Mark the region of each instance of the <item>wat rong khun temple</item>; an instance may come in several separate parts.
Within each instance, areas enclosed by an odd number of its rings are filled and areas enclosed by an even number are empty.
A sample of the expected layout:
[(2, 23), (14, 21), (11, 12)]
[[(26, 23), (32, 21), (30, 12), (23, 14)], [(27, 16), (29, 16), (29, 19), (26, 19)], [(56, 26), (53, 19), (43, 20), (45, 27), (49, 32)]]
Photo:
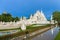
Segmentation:
[[(43, 33), (43, 32), (55, 27), (52, 26), (51, 25), (53, 25), (57, 23), (57, 21), (54, 22), (54, 20), (52, 20), (53, 19), (53, 15), (51, 15), (50, 21), (48, 21), (44, 14), (42, 10), (40, 11), (38, 10), (38, 11), (36, 11), (36, 13), (34, 15), (31, 14), (30, 18), (28, 19), (26, 17), (22, 17), (20, 18), (20, 21), (18, 21), (16, 22), (14, 21), (14, 22), (11, 21), (11, 22), (0, 22), (0, 38), (1, 40), (10, 40), (11, 39), (11, 40), (17, 39), (17, 40), (24, 40), (24, 37), (26, 40), (29, 40), (25, 38), (28, 38), (29, 35), (31, 37), (35, 36), (36, 34)], [(51, 31), (53, 35), (53, 28), (52, 31)], [(27, 34), (30, 34), (27, 36)], [(23, 37), (21, 38), (21, 37)], [(43, 39), (45, 39), (43, 38)], [(50, 26), (51, 26), (51, 27)], [(34, 39), (33, 40), (34, 40)]]
[[(0, 29), (7, 29), (16, 28), (20, 28), (24, 23), (25, 26), (35, 24), (52, 24), (50, 23), (54, 24), (54, 20), (52, 20), (52, 15), (51, 18), (51, 22), (47, 20), (47, 19), (42, 11), (40, 13), (39, 9), (33, 16), (32, 13), (29, 19), (26, 19), (26, 17), (22, 17), (21, 16), (20, 21), (14, 22), (16, 21), (12, 22), (0, 22)], [(5, 25), (4, 26), (4, 24), (5, 24)]]

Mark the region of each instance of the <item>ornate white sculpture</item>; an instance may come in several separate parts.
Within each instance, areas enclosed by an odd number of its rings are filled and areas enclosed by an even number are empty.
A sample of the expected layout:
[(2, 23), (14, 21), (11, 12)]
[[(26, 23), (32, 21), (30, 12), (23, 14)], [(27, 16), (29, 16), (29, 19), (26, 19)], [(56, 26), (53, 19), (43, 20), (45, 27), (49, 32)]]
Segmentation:
[(21, 28), (23, 31), (26, 30), (26, 26), (23, 24), (22, 23)]

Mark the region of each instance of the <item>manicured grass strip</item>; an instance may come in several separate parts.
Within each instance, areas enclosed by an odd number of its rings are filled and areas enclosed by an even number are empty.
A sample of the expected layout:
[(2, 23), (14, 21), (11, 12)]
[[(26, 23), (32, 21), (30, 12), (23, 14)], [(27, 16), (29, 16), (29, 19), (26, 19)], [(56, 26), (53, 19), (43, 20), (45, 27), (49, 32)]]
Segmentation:
[[(15, 30), (21, 30), (21, 28), (13, 28), (11, 29), (0, 29), (0, 31), (4, 31)], [(34, 24), (26, 27), (28, 28), (26, 29), (31, 29), (36, 28), (40, 27), (38, 28), (42, 27), (42, 26), (38, 27), (40, 26), (36, 27), (32, 27), (35, 25), (36, 25), (38, 24)], [(44, 25), (46, 26), (50, 26), (50, 24), (46, 24), (48, 25)], [(45, 26), (43, 26), (43, 27), (44, 27)]]
[(0, 31), (4, 31), (15, 30), (21, 30), (21, 28), (14, 28), (12, 29), (0, 29)]
[(60, 30), (59, 32), (55, 38), (55, 40), (60, 40)]

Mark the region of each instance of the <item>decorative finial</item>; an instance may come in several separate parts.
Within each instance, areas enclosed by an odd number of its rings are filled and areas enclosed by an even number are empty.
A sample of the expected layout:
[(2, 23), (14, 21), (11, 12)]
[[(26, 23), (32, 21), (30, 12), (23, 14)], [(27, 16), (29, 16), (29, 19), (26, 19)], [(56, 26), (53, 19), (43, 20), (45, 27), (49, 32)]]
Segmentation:
[(41, 13), (44, 13), (42, 11), (42, 7), (41, 9)]
[(51, 21), (53, 18), (51, 14), (51, 16)]

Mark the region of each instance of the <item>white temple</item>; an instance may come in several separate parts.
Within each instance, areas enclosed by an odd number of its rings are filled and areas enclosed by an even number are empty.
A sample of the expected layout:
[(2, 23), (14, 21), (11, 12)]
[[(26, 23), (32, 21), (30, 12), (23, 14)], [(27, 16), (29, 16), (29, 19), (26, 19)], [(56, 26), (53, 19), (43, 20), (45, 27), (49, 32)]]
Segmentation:
[(40, 13), (39, 9), (33, 16), (31, 15), (29, 20), (30, 20), (31, 23), (36, 24), (48, 24), (50, 22), (48, 21), (47, 20), (45, 16), (42, 11)]
[[(36, 11), (36, 13), (33, 15), (31, 14), (30, 18), (29, 19), (26, 19), (26, 17), (24, 17), (23, 18), (21, 17), (20, 21), (17, 22), (7, 22), (7, 24), (4, 25), (4, 23), (6, 23), (6, 22), (0, 22), (0, 30), (1, 28), (4, 29), (5, 25), (7, 28), (6, 29), (8, 29), (8, 28), (18, 28), (18, 27), (21, 27), (22, 24), (24, 24), (26, 27), (27, 25), (32, 25), (32, 24), (50, 24), (50, 21), (48, 21), (44, 14), (42, 10), (40, 11), (38, 10), (38, 11)], [(12, 26), (10, 27), (10, 26)], [(3, 26), (3, 27), (2, 27)], [(7, 26), (8, 26), (8, 27)], [(24, 26), (23, 27), (24, 27)]]

